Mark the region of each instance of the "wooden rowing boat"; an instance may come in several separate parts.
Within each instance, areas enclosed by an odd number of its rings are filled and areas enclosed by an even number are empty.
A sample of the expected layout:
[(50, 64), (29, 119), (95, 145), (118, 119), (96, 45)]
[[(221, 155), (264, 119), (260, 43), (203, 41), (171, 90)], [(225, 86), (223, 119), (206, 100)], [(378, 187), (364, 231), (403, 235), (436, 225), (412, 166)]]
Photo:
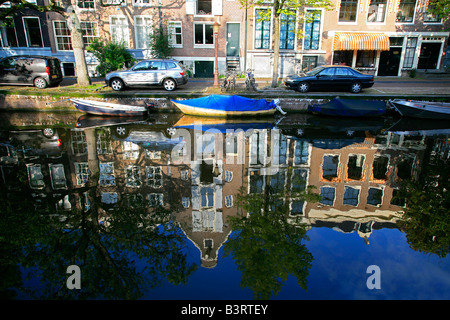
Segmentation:
[(120, 104), (116, 104), (108, 102), (97, 101), (81, 99), (70, 99), (78, 110), (89, 114), (107, 116), (117, 116), (121, 117), (138, 116), (145, 116), (148, 112), (148, 108), (145, 106), (136, 106)]
[(450, 103), (438, 102), (422, 101), (412, 100), (398, 99), (389, 100), (390, 103), (401, 116), (408, 117), (424, 119), (435, 119), (450, 120)]

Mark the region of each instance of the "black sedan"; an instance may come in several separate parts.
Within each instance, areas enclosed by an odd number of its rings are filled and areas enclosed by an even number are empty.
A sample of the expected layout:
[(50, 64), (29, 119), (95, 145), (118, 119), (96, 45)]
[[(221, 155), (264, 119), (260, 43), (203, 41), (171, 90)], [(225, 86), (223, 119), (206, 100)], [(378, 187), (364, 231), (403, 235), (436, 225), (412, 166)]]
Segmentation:
[(313, 69), (302, 75), (294, 75), (286, 77), (284, 81), (285, 85), (287, 88), (296, 90), (300, 92), (305, 93), (311, 90), (319, 90), (327, 89), (328, 91), (343, 90), (349, 90), (354, 93), (359, 93), (364, 88), (371, 88), (374, 84), (374, 76), (372, 75), (364, 74), (348, 66), (333, 65), (331, 66), (320, 66)]

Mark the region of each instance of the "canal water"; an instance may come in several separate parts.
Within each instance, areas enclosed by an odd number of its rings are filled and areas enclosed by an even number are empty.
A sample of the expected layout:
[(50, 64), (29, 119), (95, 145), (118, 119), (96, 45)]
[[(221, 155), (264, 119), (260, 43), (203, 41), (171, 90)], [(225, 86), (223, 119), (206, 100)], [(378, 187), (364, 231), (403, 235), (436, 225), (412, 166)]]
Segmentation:
[(231, 300), (263, 299), (282, 300), (327, 299), (450, 299), (449, 156), (449, 123), (416, 121), (398, 118), (346, 120), (297, 114), (277, 118), (227, 121), (217, 119), (188, 117), (177, 114), (160, 114), (145, 118), (124, 119), (91, 117), (76, 113), (5, 113), (0, 115), (0, 180), (2, 299), (74, 299)]

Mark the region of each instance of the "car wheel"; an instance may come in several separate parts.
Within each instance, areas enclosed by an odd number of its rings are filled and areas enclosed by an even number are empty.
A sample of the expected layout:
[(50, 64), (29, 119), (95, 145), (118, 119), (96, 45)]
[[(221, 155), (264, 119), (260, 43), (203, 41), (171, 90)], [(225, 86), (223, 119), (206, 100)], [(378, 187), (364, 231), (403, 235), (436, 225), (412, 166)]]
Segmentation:
[(309, 83), (305, 82), (301, 82), (298, 86), (298, 91), (304, 93), (308, 92), (310, 88), (310, 87)]
[(111, 88), (115, 91), (122, 91), (125, 87), (124, 82), (119, 78), (113, 78), (110, 82), (110, 84)]
[(52, 128), (45, 128), (42, 130), (42, 134), (47, 138), (50, 138), (54, 136), (55, 132)]
[(168, 78), (170, 79), (165, 79), (163, 83), (163, 86), (166, 91), (171, 91), (175, 90), (176, 86), (176, 84), (175, 80)]
[(40, 77), (38, 77), (34, 79), (34, 86), (40, 89), (42, 89), (46, 88), (48, 84), (47, 85), (47, 81), (44, 78)]
[(357, 82), (356, 82), (351, 85), (351, 92), (353, 93), (357, 93), (361, 92), (362, 88), (362, 87), (361, 83)]
[(114, 128), (113, 133), (117, 138), (124, 138), (128, 136), (129, 132), (128, 128), (124, 126), (118, 126)]

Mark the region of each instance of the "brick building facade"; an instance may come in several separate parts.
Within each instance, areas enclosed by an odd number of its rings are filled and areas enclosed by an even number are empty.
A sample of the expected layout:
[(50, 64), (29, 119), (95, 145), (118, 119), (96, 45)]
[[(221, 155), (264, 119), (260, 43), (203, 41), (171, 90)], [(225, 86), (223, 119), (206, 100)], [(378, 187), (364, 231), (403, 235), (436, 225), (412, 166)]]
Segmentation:
[[(333, 0), (334, 7), (331, 11), (320, 8), (304, 8), (302, 12), (296, 12), (297, 18), (282, 15), (280, 21), (280, 76), (284, 76), (323, 64), (344, 63), (378, 76), (403, 76), (411, 69), (426, 70), (442, 70), (448, 68), (450, 63), (446, 53), (449, 40), (449, 21), (445, 22), (428, 13), (428, 0)], [(218, 46), (219, 73), (223, 74), (228, 66), (237, 64), (241, 70), (252, 68), (258, 78), (271, 76), (273, 63), (273, 18), (264, 22), (258, 18), (264, 10), (271, 10), (270, 4), (244, 9), (239, 0), (102, 0), (81, 0), (73, 3), (73, 10), (77, 11), (86, 45), (96, 36), (107, 40), (124, 41), (137, 60), (152, 56), (148, 46), (148, 37), (152, 31), (162, 26), (171, 36), (174, 58), (183, 62), (194, 77), (213, 77), (215, 44), (213, 34), (213, 23), (219, 23)], [(70, 36), (64, 16), (54, 12), (42, 13), (27, 9), (16, 13), (4, 20), (0, 26), (1, 43), (0, 56), (24, 54), (52, 55), (61, 59), (65, 76), (74, 75), (75, 71)], [(90, 74), (94, 76), (96, 63), (94, 56), (86, 53)], [(30, 0), (39, 5), (48, 4), (49, 0)], [(311, 18), (305, 22), (304, 16)], [(299, 30), (304, 36), (298, 36)]]

